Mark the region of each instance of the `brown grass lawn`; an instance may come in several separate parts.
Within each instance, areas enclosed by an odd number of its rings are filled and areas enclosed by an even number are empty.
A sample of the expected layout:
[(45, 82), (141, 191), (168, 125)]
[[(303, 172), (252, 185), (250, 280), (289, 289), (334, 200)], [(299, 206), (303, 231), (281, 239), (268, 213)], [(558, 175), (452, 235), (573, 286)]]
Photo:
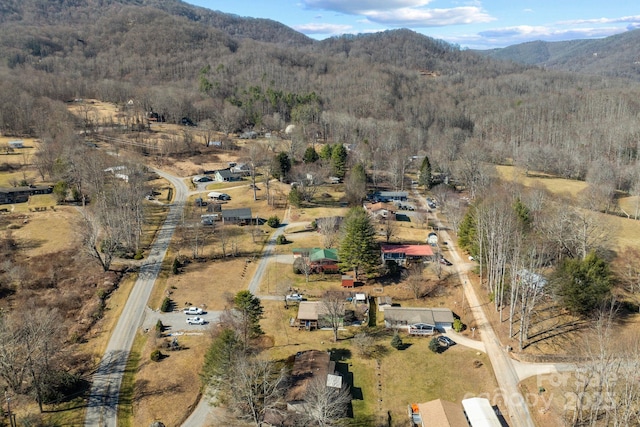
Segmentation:
[(287, 263), (272, 262), (268, 265), (262, 281), (260, 285), (260, 294), (271, 295), (284, 295), (289, 292), (289, 288), (295, 289), (302, 293), (305, 297), (311, 299), (320, 298), (325, 291), (331, 289), (340, 289), (341, 277), (339, 274), (313, 274), (309, 276), (308, 284), (304, 274), (294, 274), (292, 265)]
[[(382, 359), (379, 370), (382, 389), (380, 396), (383, 401), (382, 408), (392, 412), (393, 425), (406, 425), (407, 404), (425, 402), (440, 398), (458, 403), (464, 398), (485, 393), (493, 394), (497, 386), (488, 358), (485, 354), (457, 345), (440, 354), (433, 353), (428, 349), (429, 338), (409, 337), (403, 336), (403, 343), (410, 345), (406, 350), (398, 351), (389, 347), (389, 353)], [(481, 362), (481, 366), (476, 368), (477, 361)], [(495, 404), (501, 404), (501, 402), (491, 402)]]
[(55, 208), (55, 211), (50, 210), (39, 212), (27, 212), (23, 214), (21, 223), (18, 223), (19, 228), (14, 228), (12, 231), (13, 236), (18, 240), (21, 247), (24, 251), (24, 256), (29, 257), (40, 255), (73, 248), (76, 242), (75, 235), (75, 228), (74, 224), (78, 217), (78, 213), (76, 209), (72, 207), (61, 206)]
[(226, 308), (227, 296), (232, 296), (241, 290), (246, 289), (258, 262), (247, 262), (247, 258), (229, 258), (225, 260), (220, 260), (189, 264), (180, 275), (169, 275), (166, 281), (166, 287), (171, 293), (171, 298), (179, 308), (187, 304), (200, 306), (205, 305), (208, 310), (221, 310)]
[[(567, 403), (566, 387), (563, 383), (565, 378), (570, 378), (571, 374), (566, 377), (563, 373), (562, 375), (543, 375), (531, 377), (525, 380), (520, 384), (520, 388), (524, 396), (527, 396), (527, 401), (531, 415), (537, 426), (566, 426), (571, 425), (563, 417), (565, 404)], [(544, 391), (540, 391), (540, 387), (544, 387)]]
[(534, 172), (530, 172), (530, 176), (525, 176), (523, 170), (513, 166), (508, 166), (498, 165), (496, 167), (499, 177), (507, 181), (514, 181), (520, 183), (525, 186), (530, 187), (542, 184), (549, 192), (556, 194), (568, 194), (572, 196), (576, 196), (581, 191), (587, 188), (588, 184), (584, 181), (572, 180), (539, 174)]
[(133, 426), (148, 426), (154, 421), (160, 420), (167, 426), (179, 426), (195, 405), (200, 391), (201, 383), (199, 375), (210, 340), (210, 336), (206, 331), (198, 335), (182, 335), (178, 337), (178, 343), (186, 349), (179, 351), (161, 351), (166, 356), (160, 362), (152, 362), (149, 357), (151, 352), (159, 346), (162, 340), (168, 340), (172, 338), (163, 338), (157, 339), (150, 333), (142, 349), (140, 361), (135, 378), (133, 402)]

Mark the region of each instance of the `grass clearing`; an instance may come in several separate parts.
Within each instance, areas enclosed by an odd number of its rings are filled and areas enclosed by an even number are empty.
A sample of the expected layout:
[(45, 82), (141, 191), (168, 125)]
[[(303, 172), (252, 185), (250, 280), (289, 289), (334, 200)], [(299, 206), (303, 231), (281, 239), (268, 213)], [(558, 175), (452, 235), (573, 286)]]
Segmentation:
[(292, 264), (288, 263), (280, 263), (276, 261), (268, 265), (262, 281), (259, 286), (259, 294), (272, 295), (284, 295), (289, 292), (289, 288), (295, 289), (302, 293), (306, 298), (319, 298), (327, 290), (340, 288), (341, 280), (340, 274), (314, 274), (310, 275), (308, 284), (304, 274), (294, 274)]
[(390, 410), (395, 425), (401, 425), (398, 420), (405, 421), (407, 404), (425, 402), (439, 398), (458, 403), (464, 398), (485, 393), (493, 393), (497, 387), (489, 359), (486, 354), (457, 345), (451, 347), (442, 353), (434, 353), (427, 348), (431, 337), (410, 337), (402, 335), (403, 343), (410, 347), (399, 351), (389, 347), (389, 353), (381, 360), (380, 369), (382, 390), (380, 394), (385, 410)]
[(226, 308), (227, 297), (247, 288), (249, 281), (253, 275), (258, 262), (247, 262), (247, 258), (229, 258), (229, 259), (190, 264), (181, 274), (167, 276), (165, 289), (170, 293), (170, 297), (179, 308), (188, 305), (203, 306), (210, 310), (222, 310)]
[(525, 186), (530, 187), (541, 185), (545, 187), (550, 192), (558, 195), (567, 194), (573, 197), (577, 196), (581, 191), (585, 190), (588, 186), (587, 182), (562, 178), (539, 173), (531, 172), (527, 176), (523, 170), (514, 166), (496, 165), (496, 170), (500, 178), (506, 181), (517, 182)]
[(177, 351), (160, 350), (164, 356), (158, 363), (150, 360), (150, 353), (160, 346), (163, 341), (173, 339), (169, 337), (157, 338), (149, 331), (149, 336), (144, 339), (144, 344), (141, 349), (139, 362), (135, 374), (135, 382), (132, 395), (133, 425), (140, 426), (148, 426), (154, 421), (161, 420), (165, 425), (172, 426), (180, 425), (196, 404), (200, 394), (201, 384), (199, 375), (204, 361), (204, 356), (210, 343), (210, 336), (205, 329), (202, 333), (185, 334), (177, 337), (179, 345), (184, 349)]
[(51, 210), (36, 212), (24, 213), (19, 228), (12, 228), (13, 237), (17, 239), (23, 252), (24, 256), (31, 257), (70, 249), (76, 246), (76, 238), (73, 236), (77, 233), (75, 224), (80, 215), (74, 207), (61, 206)]

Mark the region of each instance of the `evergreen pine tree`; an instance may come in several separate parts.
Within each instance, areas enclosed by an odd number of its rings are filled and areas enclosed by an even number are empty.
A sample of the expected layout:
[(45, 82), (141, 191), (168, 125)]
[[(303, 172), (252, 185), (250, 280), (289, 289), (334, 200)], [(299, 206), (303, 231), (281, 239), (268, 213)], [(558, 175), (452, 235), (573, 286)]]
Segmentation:
[(420, 168), (419, 179), (418, 184), (430, 190), (432, 182), (431, 178), (432, 172), (431, 166), (429, 158), (425, 155)]
[(344, 236), (342, 239), (339, 250), (340, 266), (346, 270), (353, 269), (357, 278), (360, 269), (367, 273), (371, 272), (380, 262), (378, 245), (375, 238), (375, 230), (365, 210), (361, 207), (355, 207), (350, 210), (345, 219), (344, 226)]
[(393, 337), (391, 341), (391, 346), (394, 348), (399, 350), (403, 345), (403, 344), (402, 340), (397, 331), (396, 331), (393, 336)]
[(339, 144), (333, 147), (331, 159), (334, 177), (344, 178), (346, 171), (347, 151), (343, 144)]

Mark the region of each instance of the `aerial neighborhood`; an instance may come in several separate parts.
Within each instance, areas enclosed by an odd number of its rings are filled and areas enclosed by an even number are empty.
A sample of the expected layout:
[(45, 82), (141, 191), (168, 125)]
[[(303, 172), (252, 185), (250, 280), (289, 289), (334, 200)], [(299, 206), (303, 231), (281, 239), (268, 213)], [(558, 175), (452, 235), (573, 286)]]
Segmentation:
[(572, 44), (521, 46), (498, 53), (473, 51), (405, 29), (314, 39), (272, 20), (241, 17), (176, 1), (45, 2), (26, 0), (0, 7), (0, 231), (0, 386), (4, 392), (0, 413), (0, 426), (92, 426), (453, 427), (640, 426), (639, 338), (640, 310), (640, 87), (636, 63), (611, 62), (599, 43), (606, 39), (610, 57), (627, 50), (640, 59), (640, 29), (602, 40), (583, 40), (579, 50)]

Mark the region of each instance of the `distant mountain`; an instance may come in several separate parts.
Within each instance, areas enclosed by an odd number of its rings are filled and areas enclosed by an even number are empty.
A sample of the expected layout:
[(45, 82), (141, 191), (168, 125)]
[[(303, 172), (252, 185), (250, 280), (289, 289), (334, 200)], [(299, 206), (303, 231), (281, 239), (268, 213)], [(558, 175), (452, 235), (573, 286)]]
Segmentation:
[(63, 0), (51, 1), (29, 0), (2, 0), (0, 4), (0, 23), (12, 22), (29, 25), (57, 25), (66, 23), (74, 25), (92, 23), (98, 17), (126, 7), (146, 7), (163, 11), (173, 16), (185, 18), (209, 27), (213, 27), (237, 39), (247, 38), (259, 41), (292, 45), (306, 45), (314, 43), (312, 39), (278, 22), (269, 19), (247, 18), (195, 6), (191, 5), (179, 0)]
[(536, 41), (510, 46), (505, 48), (474, 52), (497, 59), (506, 60), (529, 65), (535, 65), (547, 68), (595, 75), (630, 78), (640, 81), (640, 29), (600, 39), (592, 40), (578, 40), (559, 42), (548, 42)]

